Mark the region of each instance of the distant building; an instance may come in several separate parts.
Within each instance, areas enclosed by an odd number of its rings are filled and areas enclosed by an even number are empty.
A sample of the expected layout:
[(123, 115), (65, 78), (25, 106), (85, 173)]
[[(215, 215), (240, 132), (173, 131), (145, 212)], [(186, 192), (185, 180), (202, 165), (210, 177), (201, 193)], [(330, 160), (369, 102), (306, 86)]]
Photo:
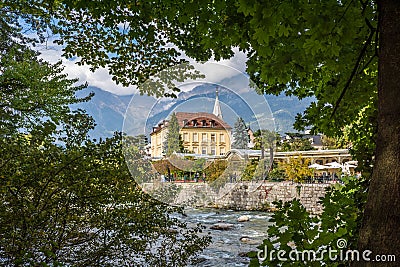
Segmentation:
[(297, 139), (309, 140), (310, 142), (311, 147), (314, 149), (323, 149), (322, 138), (322, 136), (320, 135), (313, 135), (309, 133), (309, 131), (304, 132), (306, 133), (286, 133), (286, 136), (285, 136), (281, 139), (281, 143), (289, 143)]
[[(189, 153), (220, 156), (226, 154), (231, 148), (231, 127), (223, 119), (218, 97), (218, 91), (216, 91), (216, 98), (214, 106), (213, 114), (202, 112), (188, 113), (190, 112), (177, 112), (176, 115), (180, 129), (180, 134), (182, 138), (185, 152)], [(168, 120), (164, 120), (155, 127), (150, 135), (151, 137), (151, 156), (155, 158), (163, 156), (164, 144), (167, 138), (168, 126)]]

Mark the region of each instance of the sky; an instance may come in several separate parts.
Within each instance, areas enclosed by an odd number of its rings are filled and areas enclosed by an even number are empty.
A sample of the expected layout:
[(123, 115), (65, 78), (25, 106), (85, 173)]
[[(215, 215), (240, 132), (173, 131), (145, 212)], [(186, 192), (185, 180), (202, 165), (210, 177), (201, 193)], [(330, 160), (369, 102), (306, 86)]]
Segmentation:
[[(86, 65), (82, 66), (77, 66), (78, 58), (66, 59), (62, 57), (62, 47), (52, 43), (49, 45), (38, 47), (38, 50), (41, 54), (41, 58), (53, 64), (61, 59), (65, 68), (64, 72), (68, 74), (69, 78), (78, 78), (80, 83), (87, 82), (91, 86), (97, 87), (103, 90), (119, 95), (129, 95), (137, 93), (137, 86), (124, 87), (121, 85), (117, 85), (109, 74), (107, 69), (103, 68), (98, 69), (94, 72), (90, 71), (90, 66)], [(235, 53), (231, 59), (227, 60), (216, 61), (211, 59), (206, 63), (217, 63), (215, 64), (200, 64), (189, 58), (182, 52), (182, 57), (188, 60), (199, 70), (206, 75), (205, 79), (209, 82), (218, 83), (225, 79), (231, 78), (240, 72), (244, 73), (245, 69), (246, 55), (237, 49), (234, 49)], [(189, 81), (189, 82), (178, 87), (183, 91), (188, 91), (197, 86)], [(220, 64), (228, 67), (222, 67), (217, 64)]]

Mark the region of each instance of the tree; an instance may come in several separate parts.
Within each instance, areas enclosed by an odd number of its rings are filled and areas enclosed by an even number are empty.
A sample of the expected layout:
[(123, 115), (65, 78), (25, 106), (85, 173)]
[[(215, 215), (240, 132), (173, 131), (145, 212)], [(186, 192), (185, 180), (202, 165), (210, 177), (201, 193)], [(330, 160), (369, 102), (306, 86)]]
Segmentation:
[[(224, 173), (228, 166), (228, 164), (226, 160), (215, 160), (205, 168), (204, 171), (206, 175), (206, 178), (207, 182), (211, 183), (217, 181), (221, 178), (223, 173)], [(227, 181), (223, 181), (224, 183)]]
[(267, 147), (268, 148), (269, 154), (269, 163), (268, 172), (272, 171), (273, 164), (274, 150), (276, 149), (277, 143), (280, 139), (280, 135), (276, 132), (265, 129), (262, 130), (259, 130), (255, 132), (254, 136), (256, 137), (255, 144), (255, 148), (257, 148), (261, 149), (261, 159), (264, 159), (264, 151)]
[[(122, 1), (105, 1), (100, 5), (83, 1), (64, 2), (42, 1), (28, 5), (23, 2), (5, 1), (3, 10), (11, 13), (28, 14), (24, 18), (38, 29), (42, 24), (56, 22), (52, 25), (60, 37), (60, 43), (65, 45), (65, 55), (70, 57), (75, 55), (82, 56), (82, 63), (92, 64), (94, 68), (107, 65), (116, 80), (135, 83), (147, 78), (152, 73), (177, 62), (178, 52), (173, 47), (162, 45), (171, 41), (188, 56), (201, 60), (228, 58), (233, 55), (233, 48), (237, 47), (248, 55), (247, 72), (262, 92), (277, 94), (283, 92), (300, 97), (315, 96), (317, 100), (301, 115), (297, 117), (296, 129), (301, 130), (307, 125), (313, 125), (313, 131), (323, 133), (329, 136), (341, 136), (343, 127), (349, 125), (349, 140), (353, 145), (352, 152), (359, 161), (359, 165), (366, 170), (373, 164), (373, 170), (360, 242), (360, 249), (371, 248), (383, 254), (400, 251), (400, 238), (398, 233), (400, 208), (400, 189), (397, 185), (400, 171), (400, 141), (398, 128), (400, 104), (397, 100), (400, 75), (398, 75), (400, 36), (398, 25), (400, 4), (397, 0), (381, 1), (345, 1), (329, 0), (321, 2), (299, 1), (290, 3), (281, 1), (217, 1), (211, 2), (171, 1), (130, 3)], [(377, 230), (380, 234), (380, 239), (371, 235)]]
[(246, 149), (248, 146), (249, 139), (248, 135), (247, 128), (243, 119), (239, 117), (236, 121), (234, 125), (233, 134), (233, 138), (234, 140), (232, 144), (232, 148), (239, 149)]
[(284, 151), (305, 151), (312, 150), (314, 149), (311, 144), (311, 141), (308, 139), (299, 138), (295, 138), (295, 139), (288, 141), (284, 142), (282, 145), (281, 150)]
[(172, 153), (177, 152), (183, 152), (183, 142), (180, 133), (179, 134), (180, 129), (178, 121), (175, 113), (172, 113), (172, 114), (168, 123), (168, 131), (166, 136), (165, 145), (165, 154), (168, 156), (172, 155)]
[[(0, 230), (1, 228), (0, 255), (4, 265), (73, 265), (77, 266), (100, 265), (143, 265), (144, 260), (153, 266), (186, 266), (192, 255), (209, 241), (196, 236), (200, 228), (186, 229), (183, 222), (171, 219), (168, 214), (178, 210), (152, 199), (141, 190), (132, 178), (120, 149), (121, 137), (117, 136), (96, 144), (85, 139), (85, 145), (81, 146), (77, 144), (69, 148), (53, 144), (42, 131), (39, 137), (32, 133), (30, 138), (20, 135), (0, 140), (0, 150), (2, 154), (1, 183)], [(182, 235), (170, 230), (177, 227)], [(150, 245), (153, 250), (147, 250)], [(183, 254), (182, 247), (186, 248)]]
[[(143, 192), (132, 178), (122, 153), (122, 134), (96, 142), (88, 138), (88, 131), (94, 127), (94, 121), (81, 110), (70, 110), (69, 105), (91, 98), (77, 99), (74, 93), (84, 87), (72, 85), (77, 81), (67, 79), (59, 63), (52, 65), (37, 58), (37, 54), (21, 42), (15, 42), (15, 37), (20, 29), (11, 27), (0, 27), (2, 36), (0, 56), (1, 61), (0, 82), (1, 105), (0, 138), (0, 235), (0, 256), (2, 264), (9, 266), (73, 266), (87, 266), (142, 265), (146, 263), (153, 266), (186, 266), (196, 253), (209, 242), (209, 238), (197, 236), (202, 227), (189, 227), (175, 216), (183, 211), (154, 200)], [(0, 8), (0, 25), (9, 26), (10, 17), (5, 17)]]
[[(338, 149), (349, 148), (350, 146), (350, 144), (346, 142), (346, 133), (345, 133), (343, 137), (339, 138), (335, 137), (330, 137), (323, 135), (321, 137), (322, 146), (325, 148), (332, 149)], [(346, 130), (344, 131), (346, 132)]]
[(306, 177), (308, 177), (312, 176), (313, 172), (310, 168), (308, 168), (310, 161), (309, 157), (304, 159), (301, 155), (299, 155), (295, 157), (289, 157), (289, 161), (282, 164), (281, 163), (281, 168), (284, 169), (284, 172), (287, 179), (293, 181), (297, 183), (303, 182)]
[[(171, 20), (176, 26), (170, 25), (170, 34), (175, 44), (189, 56), (204, 60), (212, 55), (215, 59), (233, 56), (232, 47), (238, 47), (248, 55), (247, 70), (251, 78), (263, 92), (278, 94), (284, 91), (290, 95), (295, 95), (301, 98), (313, 95), (319, 100), (311, 104), (304, 114), (297, 117), (296, 128), (300, 130), (307, 125), (313, 125), (313, 132), (320, 132), (330, 136), (341, 136), (344, 125), (352, 125), (348, 138), (353, 144), (353, 153), (359, 161), (360, 166), (368, 170), (370, 163), (374, 167), (369, 188), (369, 195), (364, 215), (364, 222), (360, 237), (360, 250), (371, 248), (382, 253), (393, 254), (400, 250), (399, 220), (400, 208), (400, 189), (397, 185), (400, 171), (400, 141), (398, 127), (400, 106), (398, 89), (400, 76), (397, 69), (400, 59), (400, 28), (393, 26), (398, 24), (399, 1), (344, 1), (330, 0), (322, 3), (309, 1), (290, 3), (279, 1), (232, 1), (204, 6), (183, 2), (170, 11), (180, 15), (179, 10), (185, 10), (185, 15), (175, 17)], [(379, 239), (373, 235), (377, 230), (381, 234)]]
[[(353, 177), (344, 179), (345, 185), (336, 184), (335, 186), (329, 187), (325, 195), (320, 201), (323, 208), (322, 213), (317, 214), (307, 211), (298, 199), (283, 203), (282, 201), (274, 202), (277, 208), (273, 216), (269, 221), (273, 223), (269, 226), (267, 231), (270, 238), (263, 241), (262, 251), (248, 253), (252, 259), (249, 266), (260, 266), (259, 260), (259, 256), (263, 257), (262, 266), (300, 266), (304, 267), (313, 266), (348, 266), (351, 260), (345, 256), (342, 257), (335, 253), (335, 250), (340, 251), (344, 243), (338, 243), (338, 239), (347, 241), (346, 249), (351, 250), (356, 250), (358, 236), (357, 225), (361, 224), (360, 215), (362, 212), (359, 207), (365, 202), (366, 194), (363, 184), (365, 181)], [(295, 246), (298, 257), (293, 256), (290, 260), (283, 261), (278, 257), (271, 256), (270, 251), (285, 251), (281, 254), (288, 255), (294, 251), (292, 246)], [(331, 254), (325, 250), (321, 249), (321, 245), (326, 246), (331, 249)], [(318, 262), (314, 261), (318, 257)], [(315, 252), (314, 255), (309, 252)], [(334, 253), (337, 257), (333, 256)]]

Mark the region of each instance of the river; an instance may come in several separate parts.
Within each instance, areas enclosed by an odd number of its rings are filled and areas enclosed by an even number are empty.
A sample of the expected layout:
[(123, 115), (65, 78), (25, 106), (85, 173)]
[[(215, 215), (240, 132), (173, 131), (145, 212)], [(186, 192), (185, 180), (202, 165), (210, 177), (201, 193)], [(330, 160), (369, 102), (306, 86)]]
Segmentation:
[[(199, 255), (199, 262), (190, 266), (209, 267), (219, 267), (248, 266), (250, 260), (241, 254), (257, 249), (256, 248), (266, 236), (267, 227), (270, 223), (268, 222), (271, 217), (271, 213), (258, 211), (238, 211), (214, 209), (199, 209), (191, 208), (184, 211), (187, 215), (186, 219), (189, 224), (196, 223), (200, 223), (205, 226), (212, 237), (212, 243)], [(233, 224), (233, 228), (229, 230), (214, 230), (209, 227), (221, 222)], [(237, 219), (244, 214), (250, 217), (250, 220), (246, 222), (238, 222)]]

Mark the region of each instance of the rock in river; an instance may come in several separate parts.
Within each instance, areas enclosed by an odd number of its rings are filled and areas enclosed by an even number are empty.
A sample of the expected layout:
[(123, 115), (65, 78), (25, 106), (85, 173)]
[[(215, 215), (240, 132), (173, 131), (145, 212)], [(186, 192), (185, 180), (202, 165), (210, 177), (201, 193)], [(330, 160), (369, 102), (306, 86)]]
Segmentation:
[(237, 220), (239, 222), (246, 222), (250, 220), (250, 217), (246, 215), (244, 215), (240, 216)]
[(217, 223), (213, 225), (209, 228), (211, 229), (216, 230), (231, 230), (234, 226), (233, 224), (227, 223)]
[(242, 243), (244, 243), (252, 245), (260, 244), (260, 241), (255, 240), (247, 236), (244, 236), (239, 239)]

